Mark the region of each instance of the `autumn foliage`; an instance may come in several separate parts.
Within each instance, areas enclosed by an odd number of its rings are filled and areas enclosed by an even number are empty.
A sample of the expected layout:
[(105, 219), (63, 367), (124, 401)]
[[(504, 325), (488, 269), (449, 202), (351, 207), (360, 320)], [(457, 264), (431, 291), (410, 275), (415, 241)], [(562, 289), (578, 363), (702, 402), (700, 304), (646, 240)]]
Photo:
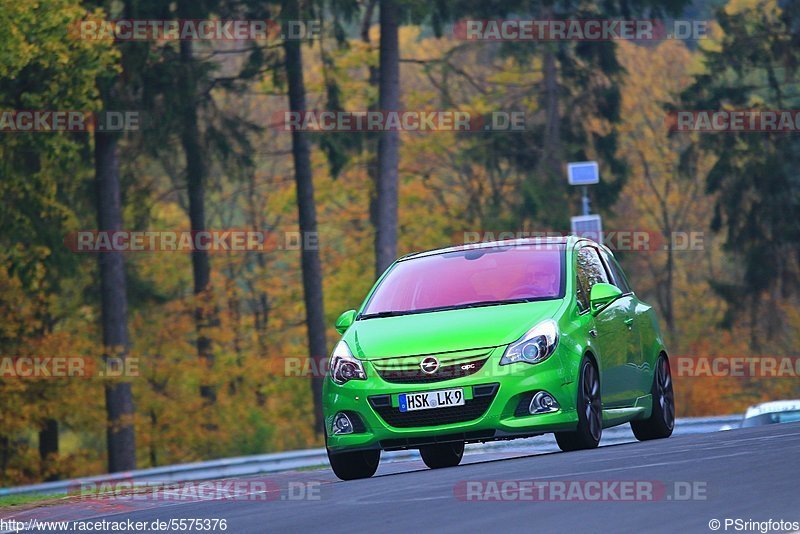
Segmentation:
[[(0, 377), (0, 486), (101, 473), (106, 467), (104, 380), (129, 380), (133, 388), (138, 467), (145, 467), (322, 445), (315, 428), (309, 376), (286, 376), (286, 359), (308, 359), (299, 253), (291, 246), (263, 251), (230, 251), (211, 254), (212, 283), (206, 295), (193, 295), (191, 256), (183, 252), (126, 253), (129, 303), (130, 356), (140, 362), (135, 376), (40, 380)], [(704, 70), (703, 50), (675, 40), (656, 43), (610, 43), (624, 71), (618, 76), (595, 74), (583, 89), (601, 92), (616, 84), (621, 96), (616, 121), (604, 116), (573, 87), (562, 87), (562, 97), (574, 103), (562, 113), (574, 124), (579, 121), (587, 144), (562, 150), (579, 150), (590, 160), (612, 151), (617, 163), (603, 165), (604, 194), (594, 202), (608, 229), (645, 230), (670, 245), (676, 232), (702, 234), (702, 247), (619, 252), (619, 258), (640, 298), (656, 306), (672, 354), (693, 356), (791, 354), (797, 349), (800, 318), (792, 292), (764, 288), (760, 310), (769, 309), (778, 319), (754, 322), (748, 313), (731, 313), (731, 301), (720, 288), (740, 277), (738, 255), (714, 225), (717, 194), (706, 189), (707, 176), (719, 157), (710, 149), (684, 156), (699, 134), (673, 135), (665, 125), (666, 111)], [(568, 216), (579, 212), (578, 195), (560, 178), (549, 181), (527, 165), (527, 156), (540, 150), (542, 58), (538, 53), (516, 57), (495, 43), (465, 43), (450, 36), (436, 37), (422, 24), (401, 27), (403, 105), (413, 110), (466, 110), (476, 114), (512, 109), (526, 112), (533, 132), (492, 137), (478, 132), (400, 133), (399, 254), (457, 243), (468, 232), (568, 230)], [(71, 252), (63, 240), (69, 233), (93, 228), (91, 172), (86, 153), (87, 136), (3, 134), (0, 205), (4, 247), (0, 251), (0, 356), (76, 355), (101, 361), (96, 256)], [(210, 160), (206, 223), (208, 229), (248, 228), (283, 236), (298, 229), (289, 133), (269, 124), (275, 111), (287, 109), (282, 77), (269, 71), (248, 82), (246, 92), (219, 85), (208, 92), (215, 110), (203, 119), (218, 127), (219, 116), (258, 125), (246, 133), (253, 152), (244, 154), (231, 145)], [(337, 338), (332, 324), (341, 311), (357, 307), (374, 281), (374, 255), (370, 205), (374, 195), (369, 144), (361, 133), (314, 133), (312, 155), (329, 345)], [(41, 33), (42, 50), (11, 35), (0, 57), (0, 76), (12, 79), (28, 67), (53, 59), (45, 68), (76, 94), (53, 91), (13, 98), (15, 88), (0, 84), (3, 105), (90, 108), (98, 103), (91, 82), (99, 70), (115, 70), (118, 57), (106, 42), (68, 44), (63, 35), (49, 35), (58, 24), (56, 10), (32, 13), (23, 3), (0, 2), (0, 10), (18, 9), (17, 22)], [(178, 148), (170, 138), (154, 152), (135, 134), (121, 139), (124, 226), (132, 230), (190, 231)], [(324, 39), (304, 49), (308, 109), (326, 109), (334, 87), (342, 110), (365, 110), (376, 97), (369, 70), (378, 62), (374, 27), (370, 44), (352, 37), (345, 46)], [(797, 381), (790, 379), (677, 377), (675, 381), (678, 416), (736, 413), (757, 401), (797, 396)], [(195, 312), (203, 306), (213, 309), (217, 321), (205, 330), (215, 354), (208, 366), (197, 357)], [(42, 432), (52, 420), (59, 422), (58, 452), (39, 453)], [(86, 15), (75, 1), (58, 0), (62, 11), (76, 17)], [(213, 404), (197, 394), (202, 383), (217, 392)], [(27, 172), (22, 152), (36, 159), (37, 172)], [(236, 55), (222, 56), (217, 67), (224, 70)]]

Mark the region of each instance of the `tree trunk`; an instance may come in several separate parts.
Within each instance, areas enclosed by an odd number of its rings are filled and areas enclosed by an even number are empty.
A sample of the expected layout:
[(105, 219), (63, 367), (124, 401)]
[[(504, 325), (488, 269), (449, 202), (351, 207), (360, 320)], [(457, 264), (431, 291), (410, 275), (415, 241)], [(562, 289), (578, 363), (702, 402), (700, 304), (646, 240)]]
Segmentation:
[[(563, 178), (564, 166), (561, 135), (560, 90), (558, 81), (559, 69), (557, 54), (560, 46), (558, 42), (544, 42), (542, 46), (542, 86), (541, 105), (544, 115), (544, 127), (541, 158), (538, 163), (536, 171), (530, 179), (534, 190), (538, 191), (537, 196), (541, 210), (538, 224), (555, 225), (564, 220), (562, 217), (567, 215), (565, 209), (568, 205), (567, 191), (564, 186), (565, 182)], [(543, 6), (541, 16), (543, 20), (551, 20), (555, 18), (553, 6)], [(551, 209), (560, 205), (560, 210)]]
[[(151, 439), (149, 449), (149, 453), (150, 467), (154, 467), (158, 466), (158, 458), (155, 439)], [(158, 431), (158, 417), (154, 409), (150, 409), (150, 426), (152, 435), (155, 436)]]
[[(367, 131), (365, 134), (364, 153), (366, 170), (371, 186), (369, 202), (369, 220), (377, 235), (378, 224), (377, 201), (377, 196), (379, 177), (377, 155), (377, 134)], [(362, 42), (371, 47), (371, 43), (369, 31), (371, 27), (375, 8), (379, 0), (369, 0), (364, 12), (361, 24), (361, 36)], [(368, 83), (375, 88), (379, 88), (379, 67), (369, 64), (368, 71)], [(377, 102), (369, 102), (368, 111), (376, 111)], [(382, 273), (378, 272), (376, 277)]]
[[(317, 236), (317, 224), (312, 171), (310, 157), (310, 144), (306, 133), (301, 131), (292, 131), (292, 144), (300, 230), (303, 243), (301, 247), (301, 259), (309, 353), (313, 365), (311, 369), (322, 370), (327, 357), (326, 329), (323, 303), (322, 270), (317, 247), (305, 247), (305, 236)], [(301, 43), (297, 40), (286, 39), (284, 43), (286, 72), (288, 85), (289, 107), (292, 112), (304, 112), (306, 108)], [(321, 432), (324, 424), (322, 410), (322, 386), (324, 377), (318, 372), (313, 372), (311, 380), (316, 428)], [(299, 7), (296, 1), (288, 1), (286, 5), (287, 19), (299, 19)]]
[[(193, 44), (191, 40), (181, 40), (180, 45), (180, 59), (182, 66), (182, 77), (179, 83), (183, 106), (181, 140), (186, 160), (186, 172), (190, 225), (193, 233), (205, 231), (205, 184), (207, 173), (206, 161), (198, 124), (197, 101), (197, 70), (194, 65)], [(208, 250), (192, 250), (192, 262), (194, 282), (194, 294), (198, 300), (195, 309), (195, 321), (197, 333), (196, 347), (198, 355), (207, 370), (212, 368), (214, 359), (211, 339), (207, 336), (207, 329), (216, 325), (216, 313), (213, 305), (210, 284), (210, 267)], [(208, 403), (213, 403), (217, 397), (214, 387), (207, 383), (201, 383), (200, 394)], [(192, 18), (192, 1), (183, 0), (179, 4), (178, 11), (180, 18)]]
[[(397, 251), (398, 219), (398, 177), (399, 155), (399, 131), (387, 131), (379, 133), (378, 150), (378, 177), (376, 206), (375, 265), (377, 278), (396, 259)], [(399, 48), (398, 27), (398, 8), (395, 0), (380, 0), (379, 107), (383, 112), (400, 110)]]
[[(126, 277), (124, 267), (124, 258), (122, 251), (98, 253), (101, 288), (101, 307), (104, 355), (104, 359), (110, 356), (125, 359), (129, 345), (127, 319)], [(136, 468), (135, 436), (133, 422), (134, 408), (130, 383), (121, 382), (105, 385), (107, 424), (108, 472), (131, 470)], [(95, 136), (95, 164), (98, 228), (102, 231), (117, 231), (122, 229), (122, 218), (117, 139), (116, 135), (97, 132)]]
[(759, 354), (761, 346), (758, 329), (758, 320), (759, 314), (760, 296), (757, 292), (753, 292), (750, 301), (750, 325), (749, 323), (750, 336), (749, 347), (752, 354)]
[[(254, 310), (254, 324), (257, 340), (257, 345), (260, 357), (264, 357), (267, 353), (267, 330), (269, 318), (270, 307), (268, 295), (262, 288), (252, 288)], [(255, 173), (250, 173), (248, 180), (248, 215), (250, 225), (253, 232), (261, 232), (264, 226), (260, 213), (262, 208), (261, 201), (257, 190)], [(266, 260), (264, 254), (255, 254), (256, 262), (258, 266), (257, 277), (266, 272)]]
[(558, 70), (555, 55), (552, 49), (546, 44), (543, 60), (543, 68), (544, 102), (546, 118), (544, 142), (544, 161), (547, 170), (551, 175), (551, 179), (556, 179), (560, 177), (562, 164), (560, 157), (560, 114), (559, 109)]
[[(39, 432), (39, 457), (46, 472), (50, 464), (50, 456), (59, 452), (59, 435), (58, 422), (53, 419), (47, 419), (43, 428)], [(59, 479), (58, 474), (54, 473), (50, 473), (45, 479), (45, 481), (51, 481)]]
[(3, 485), (7, 485), (8, 479), (7, 471), (9, 460), (9, 440), (7, 436), (0, 436), (0, 481), (2, 481)]
[(670, 343), (673, 347), (676, 342), (676, 328), (674, 314), (674, 254), (673, 247), (671, 243), (671, 239), (672, 231), (667, 232), (668, 239), (667, 258), (665, 269), (666, 273), (665, 292), (665, 296), (664, 317), (667, 328)]

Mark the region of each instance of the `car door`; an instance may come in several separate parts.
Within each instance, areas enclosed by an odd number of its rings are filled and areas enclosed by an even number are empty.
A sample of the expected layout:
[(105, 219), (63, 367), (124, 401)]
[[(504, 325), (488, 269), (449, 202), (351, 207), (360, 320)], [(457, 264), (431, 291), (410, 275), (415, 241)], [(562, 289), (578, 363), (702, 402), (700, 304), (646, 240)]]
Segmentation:
[(649, 379), (649, 371), (642, 347), (642, 335), (641, 326), (643, 315), (649, 307), (640, 301), (633, 292), (623, 271), (615, 257), (603, 247), (599, 247), (599, 251), (612, 284), (619, 288), (623, 294), (618, 303), (627, 309), (627, 314), (624, 320), (628, 330), (628, 343), (627, 360), (623, 369), (619, 374), (619, 379), (624, 381), (626, 390), (624, 396), (632, 404), (637, 398), (650, 392)]
[(636, 359), (639, 369), (641, 395), (651, 394), (653, 366), (661, 343), (655, 311), (652, 306), (637, 297), (623, 270), (613, 255), (609, 254), (611, 269), (617, 272), (614, 276), (620, 281), (620, 288), (625, 287), (625, 291), (631, 294), (633, 301), (635, 313), (634, 331), (638, 334), (639, 348)]
[[(620, 298), (602, 308), (593, 319), (593, 329), (596, 333), (594, 344), (600, 353), (598, 357), (601, 375), (601, 393), (604, 407), (612, 407), (627, 406), (631, 404), (633, 390), (630, 371), (628, 365), (632, 343), (632, 326), (634, 322), (631, 311), (632, 304), (629, 296)], [(612, 283), (607, 270), (601, 259), (598, 249), (590, 245), (582, 245), (576, 256), (576, 271), (578, 275), (579, 294), (578, 299), (582, 301), (588, 314), (588, 302), (592, 286), (597, 283)]]

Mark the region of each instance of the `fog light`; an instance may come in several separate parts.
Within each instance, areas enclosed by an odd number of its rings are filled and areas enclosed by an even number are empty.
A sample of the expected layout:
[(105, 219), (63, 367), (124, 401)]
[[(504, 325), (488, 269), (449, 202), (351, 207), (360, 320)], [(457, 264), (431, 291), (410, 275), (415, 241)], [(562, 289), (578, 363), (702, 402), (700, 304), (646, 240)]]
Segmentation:
[(354, 431), (352, 423), (348, 416), (344, 413), (340, 412), (334, 417), (333, 430), (333, 435), (339, 435), (350, 434)]
[(529, 407), (529, 414), (542, 414), (555, 412), (559, 410), (560, 406), (554, 397), (550, 394), (544, 391), (540, 391), (535, 393), (530, 402)]

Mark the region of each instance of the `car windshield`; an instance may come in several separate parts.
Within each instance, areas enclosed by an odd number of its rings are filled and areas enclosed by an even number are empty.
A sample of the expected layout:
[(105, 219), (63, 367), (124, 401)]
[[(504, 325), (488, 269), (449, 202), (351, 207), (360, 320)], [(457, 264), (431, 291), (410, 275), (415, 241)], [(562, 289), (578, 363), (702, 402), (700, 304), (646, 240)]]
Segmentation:
[(741, 427), (751, 427), (771, 424), (797, 422), (800, 421), (800, 410), (793, 410), (791, 411), (776, 412), (768, 413), (764, 413), (744, 419)]
[(494, 305), (528, 301), (562, 298), (564, 281), (564, 245), (539, 245), (507, 246), (461, 250), (399, 261), (380, 283), (360, 317), (396, 315), (425, 311)]

